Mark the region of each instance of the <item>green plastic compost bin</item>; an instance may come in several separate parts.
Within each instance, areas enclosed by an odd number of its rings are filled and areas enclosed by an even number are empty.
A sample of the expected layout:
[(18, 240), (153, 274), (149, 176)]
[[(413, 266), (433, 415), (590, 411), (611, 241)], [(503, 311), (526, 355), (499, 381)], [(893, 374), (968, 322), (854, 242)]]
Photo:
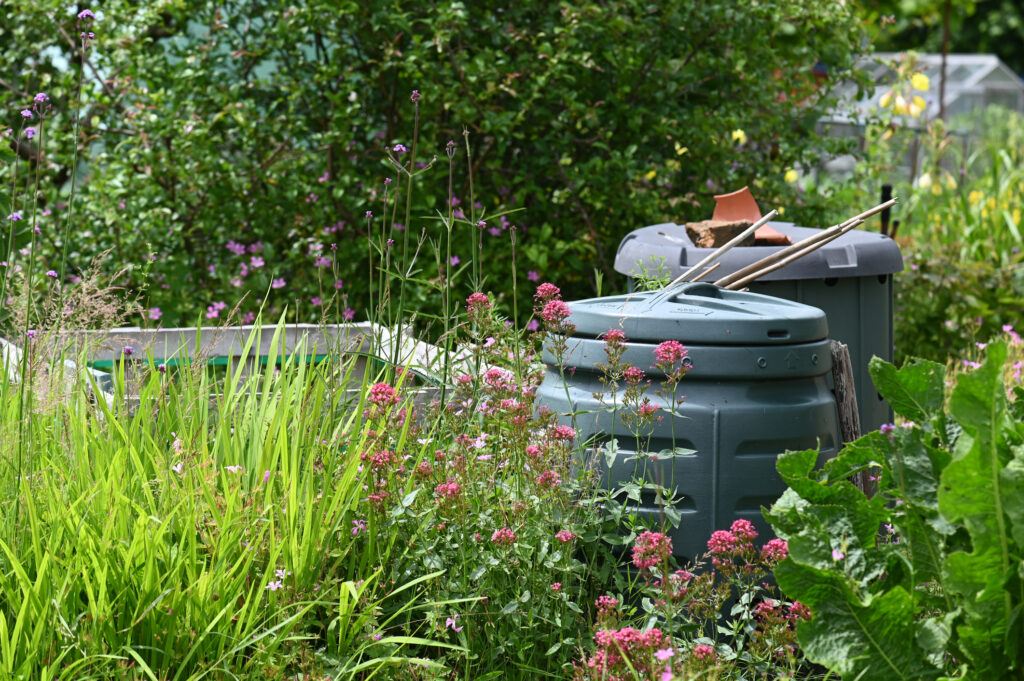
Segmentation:
[[(889, 237), (866, 231), (852, 230), (818, 250), (753, 282), (749, 291), (778, 297), (820, 308), (827, 316), (831, 338), (848, 345), (852, 363), (862, 432), (869, 432), (892, 420), (892, 411), (875, 389), (868, 371), (868, 363), (874, 355), (891, 362), (893, 355), (893, 274), (904, 269), (899, 247)], [(637, 275), (661, 268), (672, 280), (715, 250), (696, 247), (688, 236), (684, 225), (667, 223), (645, 227), (631, 232), (620, 244), (615, 261), (615, 270), (629, 277), (629, 290), (633, 288)], [(706, 277), (710, 281), (726, 276), (784, 247), (780, 246), (733, 247), (720, 261), (721, 265)], [(820, 231), (787, 223), (771, 222), (770, 226), (789, 237), (795, 243)]]
[[(759, 510), (774, 503), (786, 487), (776, 470), (776, 457), (784, 451), (820, 447), (822, 458), (833, 456), (840, 441), (836, 403), (825, 379), (831, 368), (827, 323), (823, 311), (807, 305), (753, 293), (728, 291), (706, 283), (691, 283), (657, 302), (651, 292), (569, 302), (576, 330), (561, 361), (545, 348), (546, 377), (537, 392), (537, 403), (559, 414), (561, 423), (573, 425), (583, 446), (582, 465), (596, 466), (603, 484), (613, 489), (637, 476), (675, 491), (682, 520), (672, 535), (675, 555), (685, 561), (704, 553), (709, 535), (741, 518), (752, 521), (764, 538), (772, 536)], [(622, 361), (645, 370), (652, 382), (645, 395), (660, 408), (661, 420), (634, 436), (623, 419), (624, 386), (613, 396), (601, 381), (601, 365), (608, 362), (602, 335), (617, 327), (628, 338)], [(664, 396), (656, 394), (665, 378), (654, 369), (654, 349), (665, 340), (677, 340), (687, 348), (688, 373), (678, 385), (674, 399), (686, 397), (673, 416)], [(638, 511), (656, 526), (662, 513), (653, 490), (642, 491)], [(649, 453), (686, 448), (694, 453), (656, 456), (656, 460), (635, 457), (640, 448)], [(615, 438), (619, 451), (609, 456), (608, 443)], [(608, 409), (612, 404), (621, 407), (614, 414)]]

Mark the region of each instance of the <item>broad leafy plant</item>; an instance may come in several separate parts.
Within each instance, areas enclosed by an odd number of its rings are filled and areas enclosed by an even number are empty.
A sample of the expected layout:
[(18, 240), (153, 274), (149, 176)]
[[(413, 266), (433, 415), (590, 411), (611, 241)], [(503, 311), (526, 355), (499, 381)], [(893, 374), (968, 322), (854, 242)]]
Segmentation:
[[(1007, 346), (1002, 341), (988, 345), (986, 361), (974, 371), (960, 375), (948, 397), (945, 367), (918, 359), (898, 369), (875, 358), (870, 368), (876, 387), (905, 421), (897, 426), (888, 425), (849, 444), (838, 457), (815, 470), (815, 451), (789, 452), (779, 458), (778, 470), (790, 488), (766, 515), (778, 535), (788, 541), (790, 555), (775, 571), (779, 583), (788, 596), (807, 604), (814, 616), (797, 629), (805, 656), (846, 677), (862, 679), (1019, 678), (1024, 661), (1022, 615), (1024, 608), (1024, 421), (1024, 392), (1015, 387), (1016, 401), (1009, 399), (1002, 379)], [(873, 497), (865, 496), (847, 479), (862, 471), (871, 471), (878, 488)]]

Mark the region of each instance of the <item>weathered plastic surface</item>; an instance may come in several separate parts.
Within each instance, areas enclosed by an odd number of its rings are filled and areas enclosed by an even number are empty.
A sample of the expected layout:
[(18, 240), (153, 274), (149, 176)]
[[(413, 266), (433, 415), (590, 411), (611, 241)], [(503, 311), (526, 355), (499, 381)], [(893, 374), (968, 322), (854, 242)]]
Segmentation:
[[(572, 321), (583, 328), (569, 343), (563, 370), (549, 350), (543, 354), (548, 373), (538, 391), (537, 403), (563, 415), (561, 422), (576, 426), (580, 441), (588, 444), (583, 465), (595, 466), (612, 489), (638, 475), (674, 490), (683, 498), (676, 508), (682, 513), (682, 523), (672, 534), (675, 555), (686, 561), (702, 554), (712, 531), (726, 528), (739, 517), (752, 521), (765, 539), (772, 535), (759, 510), (773, 503), (786, 488), (775, 468), (776, 457), (785, 450), (821, 447), (823, 457), (834, 456), (839, 438), (836, 405), (825, 379), (831, 368), (825, 316), (819, 309), (744, 292), (726, 292), (707, 285), (693, 284), (652, 309), (645, 304), (651, 293), (571, 302)], [(607, 363), (603, 341), (596, 337), (611, 328), (623, 328), (628, 340), (622, 361), (644, 369), (653, 382), (646, 392), (651, 401), (666, 409), (666, 399), (656, 394), (664, 378), (654, 370), (654, 349), (662, 340), (678, 340), (687, 347), (690, 367), (674, 398), (686, 396), (674, 417), (662, 410), (663, 419), (637, 437), (607, 407), (623, 404), (624, 390), (612, 396), (601, 382), (600, 364)], [(653, 492), (643, 491), (639, 511), (656, 525), (661, 513)], [(645, 452), (673, 450), (673, 446), (695, 450), (695, 454), (662, 456), (652, 459), (630, 461), (642, 443)], [(610, 466), (599, 448), (615, 438), (619, 449)]]
[[(902, 256), (897, 245), (889, 237), (861, 230), (853, 230), (824, 247), (752, 283), (749, 291), (783, 298), (820, 308), (826, 313), (831, 337), (848, 345), (853, 366), (862, 430), (866, 432), (892, 420), (892, 410), (880, 398), (870, 378), (867, 365), (873, 355), (892, 362), (893, 352), (893, 274), (903, 269)], [(626, 236), (621, 243), (615, 261), (615, 270), (630, 277), (630, 288), (636, 275), (662, 267), (672, 279), (713, 251), (696, 247), (686, 235), (685, 226), (667, 223), (641, 228)], [(775, 246), (735, 247), (722, 258), (722, 265), (707, 277), (712, 280), (726, 276), (782, 248)], [(819, 231), (786, 223), (768, 223), (797, 242)]]

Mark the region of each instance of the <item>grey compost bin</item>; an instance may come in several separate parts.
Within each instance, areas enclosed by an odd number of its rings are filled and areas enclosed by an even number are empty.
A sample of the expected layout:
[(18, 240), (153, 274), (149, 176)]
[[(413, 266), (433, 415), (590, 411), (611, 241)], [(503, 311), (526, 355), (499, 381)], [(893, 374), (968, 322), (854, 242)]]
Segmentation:
[[(683, 520), (672, 536), (676, 556), (688, 561), (704, 553), (710, 533), (742, 518), (752, 521), (764, 537), (771, 535), (759, 509), (772, 504), (786, 488), (775, 468), (777, 455), (788, 449), (821, 448), (822, 458), (834, 455), (839, 439), (837, 407), (825, 379), (831, 368), (827, 321), (821, 309), (760, 294), (728, 291), (706, 283), (690, 283), (652, 304), (655, 294), (640, 293), (570, 302), (575, 331), (560, 362), (546, 346), (543, 357), (548, 371), (537, 393), (537, 403), (559, 413), (562, 423), (572, 423), (584, 448), (585, 464), (597, 467), (603, 483), (613, 489), (638, 475), (675, 491)], [(600, 365), (607, 363), (603, 333), (619, 327), (628, 339), (622, 361), (645, 370), (652, 382), (645, 394), (661, 408), (662, 419), (634, 437), (623, 421), (621, 409), (613, 415), (608, 406), (623, 404), (624, 387), (613, 397), (602, 382)], [(676, 398), (686, 395), (675, 416), (666, 411), (666, 398), (655, 394), (665, 377), (653, 369), (655, 347), (665, 340), (677, 340), (687, 348), (690, 369), (677, 388)], [(639, 512), (655, 522), (660, 511), (653, 491), (643, 490)], [(695, 452), (642, 461), (630, 460), (641, 447), (649, 453), (684, 447)], [(600, 449), (614, 437), (620, 448), (610, 465)]]
[[(820, 308), (827, 315), (830, 337), (848, 345), (853, 368), (862, 432), (868, 432), (892, 420), (891, 410), (875, 390), (868, 371), (868, 361), (875, 355), (891, 363), (893, 355), (893, 274), (904, 269), (901, 253), (893, 240), (880, 234), (853, 230), (818, 250), (753, 282), (749, 291), (778, 297)], [(637, 274), (662, 268), (673, 279), (711, 253), (713, 249), (696, 247), (687, 235), (685, 225), (666, 223), (638, 229), (626, 236), (620, 244), (615, 261), (615, 270), (628, 276), (631, 291)], [(782, 248), (778, 246), (735, 247), (721, 259), (721, 265), (706, 278), (712, 280), (726, 276)], [(771, 222), (771, 226), (796, 242), (821, 231), (787, 223)]]

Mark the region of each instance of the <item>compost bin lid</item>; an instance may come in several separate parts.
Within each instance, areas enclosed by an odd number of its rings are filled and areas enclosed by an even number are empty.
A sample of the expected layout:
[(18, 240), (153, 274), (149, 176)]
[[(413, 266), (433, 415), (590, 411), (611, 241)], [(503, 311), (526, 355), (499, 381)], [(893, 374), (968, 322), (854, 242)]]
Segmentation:
[[(881, 234), (859, 230), (851, 230), (833, 241), (782, 268), (761, 277), (758, 281), (858, 277), (896, 273), (904, 269), (900, 249), (892, 239)], [(674, 279), (716, 249), (696, 247), (687, 234), (685, 225), (665, 223), (637, 229), (626, 236), (620, 244), (614, 264), (616, 272), (635, 277), (662, 268), (660, 272)], [(724, 277), (785, 247), (781, 246), (734, 247), (720, 259), (721, 265), (710, 278)], [(795, 243), (822, 231), (783, 222), (769, 222), (770, 226), (787, 236)]]
[(629, 341), (658, 343), (667, 340), (703, 345), (776, 345), (813, 342), (827, 338), (828, 332), (825, 313), (818, 308), (766, 295), (728, 290), (703, 282), (685, 284), (665, 296), (660, 291), (596, 298), (570, 302), (571, 315), (568, 321), (576, 325), (575, 336), (598, 338), (610, 329), (621, 328)]

